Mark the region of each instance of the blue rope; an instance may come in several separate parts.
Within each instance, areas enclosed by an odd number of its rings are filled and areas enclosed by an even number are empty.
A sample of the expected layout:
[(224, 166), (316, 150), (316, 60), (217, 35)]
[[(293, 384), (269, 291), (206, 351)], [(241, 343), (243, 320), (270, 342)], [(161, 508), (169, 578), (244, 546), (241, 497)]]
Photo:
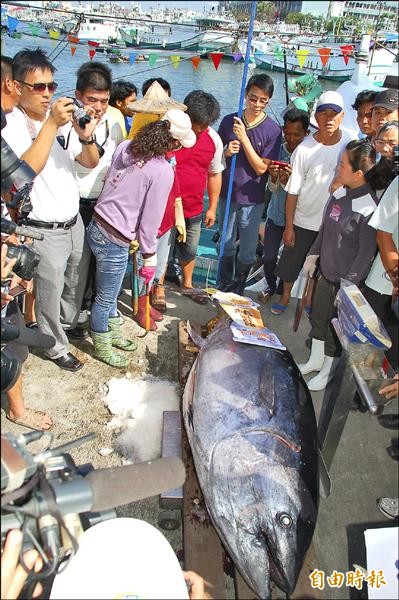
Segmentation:
[[(217, 276), (217, 286), (220, 282), (221, 260), (224, 254), (225, 243), (230, 210), (232, 192), (237, 156), (237, 154), (233, 154), (231, 161), (228, 188), (222, 234), (220, 243), (218, 269)], [(237, 112), (239, 118), (242, 118), (243, 107), (247, 77), (248, 73), (251, 47), (256, 11), (256, 1), (252, 1), (251, 6), (251, 14), (247, 42), (244, 66), (242, 78), (241, 88), (238, 111)]]

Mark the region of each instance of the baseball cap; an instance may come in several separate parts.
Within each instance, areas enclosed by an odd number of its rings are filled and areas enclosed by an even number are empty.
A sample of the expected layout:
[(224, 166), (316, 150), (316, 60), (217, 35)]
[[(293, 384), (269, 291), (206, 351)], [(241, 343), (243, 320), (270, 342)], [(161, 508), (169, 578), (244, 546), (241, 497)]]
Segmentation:
[(170, 132), (174, 139), (178, 140), (183, 147), (190, 148), (196, 143), (196, 136), (191, 127), (191, 121), (188, 115), (181, 110), (177, 109), (171, 109), (166, 112), (162, 118), (162, 120), (167, 120), (170, 124)]
[(335, 112), (339, 113), (343, 111), (344, 104), (342, 96), (338, 92), (334, 91), (326, 91), (320, 96), (317, 102), (315, 113), (330, 109), (335, 111)]
[(388, 110), (393, 111), (398, 108), (399, 102), (399, 93), (397, 89), (387, 89), (378, 93), (375, 100), (373, 107), (382, 107)]
[(133, 599), (155, 599), (170, 600), (178, 598), (188, 600), (188, 593), (183, 574), (176, 556), (171, 546), (161, 532), (151, 525), (143, 521), (131, 518), (114, 518), (96, 524), (85, 531), (79, 538), (79, 549), (66, 568), (55, 577), (50, 596), (52, 600), (78, 599), (89, 600), (94, 598)]

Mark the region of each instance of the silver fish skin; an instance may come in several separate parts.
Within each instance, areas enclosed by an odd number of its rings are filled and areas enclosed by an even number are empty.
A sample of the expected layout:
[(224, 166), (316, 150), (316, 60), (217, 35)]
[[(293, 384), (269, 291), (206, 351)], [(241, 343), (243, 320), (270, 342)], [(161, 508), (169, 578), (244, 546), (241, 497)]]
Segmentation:
[(289, 595), (293, 591), (315, 528), (319, 504), (317, 427), (311, 396), (294, 360), (288, 352), (234, 342), (228, 322), (224, 319), (208, 337), (201, 349), (189, 375), (183, 397), (183, 416), (198, 478), (211, 519), (221, 539), (246, 582), (260, 598), (270, 598), (270, 580)]

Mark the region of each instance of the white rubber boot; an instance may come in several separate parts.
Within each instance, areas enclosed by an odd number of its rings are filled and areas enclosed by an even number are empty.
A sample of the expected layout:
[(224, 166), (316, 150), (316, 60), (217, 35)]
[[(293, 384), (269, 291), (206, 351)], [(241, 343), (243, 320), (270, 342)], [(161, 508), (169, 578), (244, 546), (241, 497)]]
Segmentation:
[(302, 374), (305, 375), (314, 371), (319, 371), (322, 367), (325, 356), (324, 351), (325, 342), (314, 338), (312, 340), (311, 350), (309, 358), (307, 362), (303, 364), (299, 364), (298, 367)]
[(335, 357), (325, 356), (322, 368), (318, 374), (310, 380), (307, 384), (310, 391), (319, 391), (324, 390), (326, 386), (329, 379), (334, 359)]

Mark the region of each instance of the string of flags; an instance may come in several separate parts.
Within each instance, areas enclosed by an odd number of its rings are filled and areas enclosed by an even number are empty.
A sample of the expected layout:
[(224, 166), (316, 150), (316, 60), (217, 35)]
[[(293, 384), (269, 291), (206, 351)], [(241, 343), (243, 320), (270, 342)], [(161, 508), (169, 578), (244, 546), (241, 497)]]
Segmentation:
[[(290, 53), (292, 57), (295, 56), (300, 68), (303, 68), (310, 53), (310, 48), (298, 48), (294, 50), (283, 48), (280, 44), (276, 44), (273, 51), (274, 58), (280, 62), (284, 62), (284, 54)], [(322, 47), (318, 47), (317, 51), (323, 67), (326, 67), (330, 59), (332, 48)], [(9, 36), (13, 37), (17, 34), (17, 30), (20, 20), (14, 17), (8, 15), (7, 20)], [(77, 35), (67, 34), (67, 41), (69, 42), (71, 55), (75, 55), (77, 45), (84, 43)], [(349, 44), (339, 46), (345, 65), (347, 65), (354, 49), (354, 45)], [(227, 53), (222, 52), (209, 52), (208, 55), (212, 60), (215, 70), (218, 70), (222, 59)], [(98, 49), (101, 45), (99, 41), (87, 40), (90, 61), (94, 58)], [(54, 44), (60, 39), (61, 31), (54, 29), (48, 29), (48, 35)], [(169, 58), (174, 68), (176, 69), (180, 66), (181, 56), (173, 53)], [(132, 65), (135, 64), (137, 57), (143, 55), (136, 52), (132, 52), (124, 59)], [(160, 55), (152, 53), (146, 59), (151, 67), (154, 67)], [(34, 36), (39, 36), (39, 26), (34, 23), (28, 23), (31, 35)], [(194, 70), (197, 70), (201, 61), (201, 57), (197, 55), (190, 58)], [(234, 65), (243, 59), (243, 55), (239, 51), (228, 55), (233, 58)]]

